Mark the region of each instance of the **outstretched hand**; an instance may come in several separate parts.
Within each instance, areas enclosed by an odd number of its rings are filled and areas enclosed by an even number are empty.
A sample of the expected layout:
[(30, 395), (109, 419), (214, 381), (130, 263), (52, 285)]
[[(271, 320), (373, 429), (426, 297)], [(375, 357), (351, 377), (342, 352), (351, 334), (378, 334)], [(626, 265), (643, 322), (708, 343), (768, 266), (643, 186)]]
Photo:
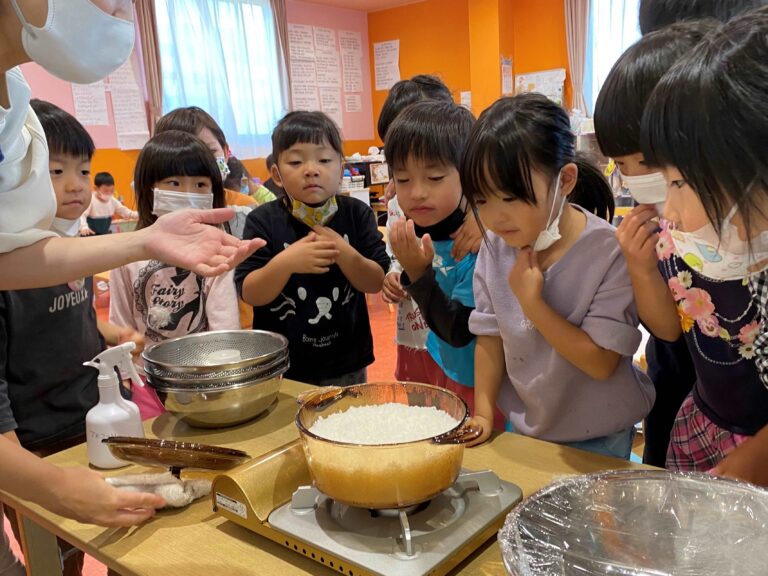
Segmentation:
[(393, 251), (398, 261), (407, 273), (412, 283), (419, 278), (431, 267), (435, 254), (433, 245), (430, 237), (427, 233), (420, 239), (416, 236), (414, 223), (411, 219), (407, 221), (400, 220), (392, 225), (388, 237)]
[(149, 258), (157, 260), (192, 271), (203, 276), (216, 276), (234, 268), (252, 253), (266, 244), (263, 239), (241, 240), (214, 226), (223, 223), (234, 217), (234, 211), (230, 208), (210, 210), (185, 210), (163, 215), (151, 226), (137, 233), (143, 235), (143, 247)]

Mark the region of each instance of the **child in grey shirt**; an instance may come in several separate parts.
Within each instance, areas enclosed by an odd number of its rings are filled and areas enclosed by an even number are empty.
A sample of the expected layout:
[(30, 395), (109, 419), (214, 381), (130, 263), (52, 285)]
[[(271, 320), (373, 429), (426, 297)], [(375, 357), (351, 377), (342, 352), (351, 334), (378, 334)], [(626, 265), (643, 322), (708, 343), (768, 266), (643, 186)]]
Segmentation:
[(499, 100), (481, 115), (473, 130), (464, 159), (462, 174), (463, 191), (489, 233), (477, 260), (474, 279), (475, 309), (470, 318), (470, 330), (478, 336), (475, 357), (475, 417), (484, 430), (479, 442), (490, 437), (492, 410), (497, 403), (508, 420), (508, 428), (531, 436), (613, 456), (629, 458), (635, 424), (648, 413), (654, 401), (654, 389), (647, 377), (634, 367), (631, 359), (641, 340), (630, 279), (612, 225), (566, 201), (575, 195), (605, 197), (612, 192), (597, 169), (576, 156), (568, 118), (564, 110), (541, 95), (528, 94)]

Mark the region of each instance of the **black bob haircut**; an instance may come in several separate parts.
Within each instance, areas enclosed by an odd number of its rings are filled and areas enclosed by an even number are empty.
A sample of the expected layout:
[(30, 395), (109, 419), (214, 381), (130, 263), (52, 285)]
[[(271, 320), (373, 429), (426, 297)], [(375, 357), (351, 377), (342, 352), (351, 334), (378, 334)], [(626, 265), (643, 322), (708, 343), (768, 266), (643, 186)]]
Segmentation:
[(386, 143), (386, 137), (388, 129), (400, 113), (409, 105), (422, 100), (435, 100), (445, 102), (454, 102), (449, 88), (437, 76), (421, 74), (406, 80), (402, 80), (393, 85), (389, 92), (379, 115), (377, 130), (380, 139)]
[(404, 167), (409, 157), (425, 163), (434, 162), (460, 169), (462, 156), (468, 136), (476, 119), (469, 110), (454, 103), (427, 100), (412, 104), (400, 113), (389, 128), (390, 136), (385, 143), (385, 156), (392, 170), (398, 170)]
[(168, 130), (155, 135), (145, 144), (137, 160), (134, 173), (134, 186), (139, 216), (137, 228), (146, 228), (156, 221), (158, 217), (153, 214), (154, 188), (157, 183), (167, 178), (175, 176), (209, 177), (212, 184), (213, 208), (225, 208), (225, 193), (217, 162), (213, 154), (201, 140), (188, 132), (176, 130)]
[(488, 196), (496, 189), (511, 198), (535, 205), (536, 199), (531, 176), (532, 170), (538, 170), (554, 180), (566, 164), (575, 163), (578, 169), (577, 182), (569, 197), (569, 201), (602, 218), (612, 220), (614, 211), (614, 198), (609, 184), (595, 164), (575, 150), (575, 136), (571, 130), (569, 117), (563, 108), (541, 94), (529, 93), (511, 97), (501, 98), (482, 113), (472, 129), (463, 159), (461, 173), (462, 191), (476, 215), (477, 200)]
[(296, 143), (308, 143), (320, 145), (325, 140), (343, 158), (342, 140), (338, 127), (326, 114), (316, 111), (295, 111), (289, 113), (279, 121), (272, 135), (272, 155), (275, 162), (279, 162), (280, 155)]
[(94, 177), (94, 184), (96, 187), (107, 186), (114, 186), (115, 182), (113, 176), (108, 172), (98, 172)]
[(37, 99), (31, 99), (30, 105), (37, 116), (45, 134), (49, 150), (49, 154), (91, 159), (95, 151), (95, 145), (90, 135), (76, 118), (61, 108), (49, 102)]
[(625, 51), (610, 71), (598, 95), (594, 113), (594, 123), (597, 140), (603, 154), (610, 157), (630, 155), (640, 151), (640, 127), (646, 103), (657, 83), (676, 61), (691, 50), (706, 35), (714, 31), (717, 25), (713, 19), (674, 24), (645, 36)]
[(722, 26), (675, 64), (659, 83), (651, 95), (643, 117), (641, 149), (648, 163), (676, 168), (699, 197), (712, 225), (720, 234), (723, 218), (733, 205), (737, 206), (750, 239), (753, 235), (750, 224), (758, 213), (765, 217), (764, 208), (768, 187), (768, 156), (765, 151), (768, 140), (768, 99), (765, 94), (768, 83), (768, 6), (743, 15)]
[(646, 34), (683, 20), (695, 20), (709, 18), (724, 22), (742, 13), (767, 4), (768, 0), (641, 0), (639, 10), (639, 21), (641, 33)]

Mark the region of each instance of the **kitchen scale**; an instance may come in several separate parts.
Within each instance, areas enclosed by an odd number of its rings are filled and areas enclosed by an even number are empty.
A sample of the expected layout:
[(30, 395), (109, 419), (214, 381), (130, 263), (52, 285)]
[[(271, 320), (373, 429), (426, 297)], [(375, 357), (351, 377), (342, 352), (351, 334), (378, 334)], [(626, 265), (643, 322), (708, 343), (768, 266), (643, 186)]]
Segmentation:
[(254, 532), (347, 576), (417, 576), (446, 574), (499, 531), (508, 512), (523, 497), (520, 487), (501, 480), (491, 471), (463, 471), (453, 485), (430, 501), (406, 509), (378, 510), (351, 507), (332, 500), (314, 488), (300, 441), (295, 441), (218, 476), (213, 480), (212, 495), (214, 512)]

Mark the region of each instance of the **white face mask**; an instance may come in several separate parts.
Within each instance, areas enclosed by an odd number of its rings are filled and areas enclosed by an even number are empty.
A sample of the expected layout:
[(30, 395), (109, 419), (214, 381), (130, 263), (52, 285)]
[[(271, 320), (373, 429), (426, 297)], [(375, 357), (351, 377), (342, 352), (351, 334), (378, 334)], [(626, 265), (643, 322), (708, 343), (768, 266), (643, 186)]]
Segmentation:
[(96, 6), (89, 0), (48, 0), (48, 14), (46, 22), (41, 29), (31, 25), (25, 19), (15, 0), (10, 0), (23, 27), (22, 42), (27, 55), (50, 73), (66, 81), (82, 84), (89, 84), (101, 79), (113, 72), (128, 59), (133, 48), (135, 35), (133, 22), (112, 16)]
[(567, 198), (560, 199), (558, 211), (556, 217), (552, 218), (558, 203), (558, 198), (560, 190), (560, 173), (557, 174), (556, 181), (552, 204), (548, 218), (548, 224), (546, 228), (540, 232), (533, 247), (533, 252), (539, 252), (547, 249), (560, 239), (561, 235), (559, 231), (559, 223)]
[(676, 251), (686, 264), (707, 278), (718, 280), (732, 280), (743, 279), (768, 268), (768, 232), (764, 232), (752, 239), (751, 246), (739, 237), (738, 229), (731, 221), (737, 210), (736, 205), (724, 219), (719, 238), (712, 224), (708, 222), (704, 227), (692, 232), (684, 232), (670, 227), (670, 233)]
[(667, 184), (662, 172), (655, 172), (650, 174), (637, 176), (628, 176), (620, 173), (621, 177), (625, 185), (629, 190), (631, 197), (639, 204), (650, 204), (655, 205), (658, 212), (662, 215), (667, 196)]
[(63, 237), (74, 237), (78, 235), (81, 227), (81, 222), (79, 218), (73, 220), (55, 217), (51, 227), (51, 229)]
[(213, 194), (209, 193), (191, 193), (171, 191), (155, 188), (153, 191), (153, 214), (159, 216), (173, 212), (186, 209), (197, 209), (204, 210), (213, 208)]

